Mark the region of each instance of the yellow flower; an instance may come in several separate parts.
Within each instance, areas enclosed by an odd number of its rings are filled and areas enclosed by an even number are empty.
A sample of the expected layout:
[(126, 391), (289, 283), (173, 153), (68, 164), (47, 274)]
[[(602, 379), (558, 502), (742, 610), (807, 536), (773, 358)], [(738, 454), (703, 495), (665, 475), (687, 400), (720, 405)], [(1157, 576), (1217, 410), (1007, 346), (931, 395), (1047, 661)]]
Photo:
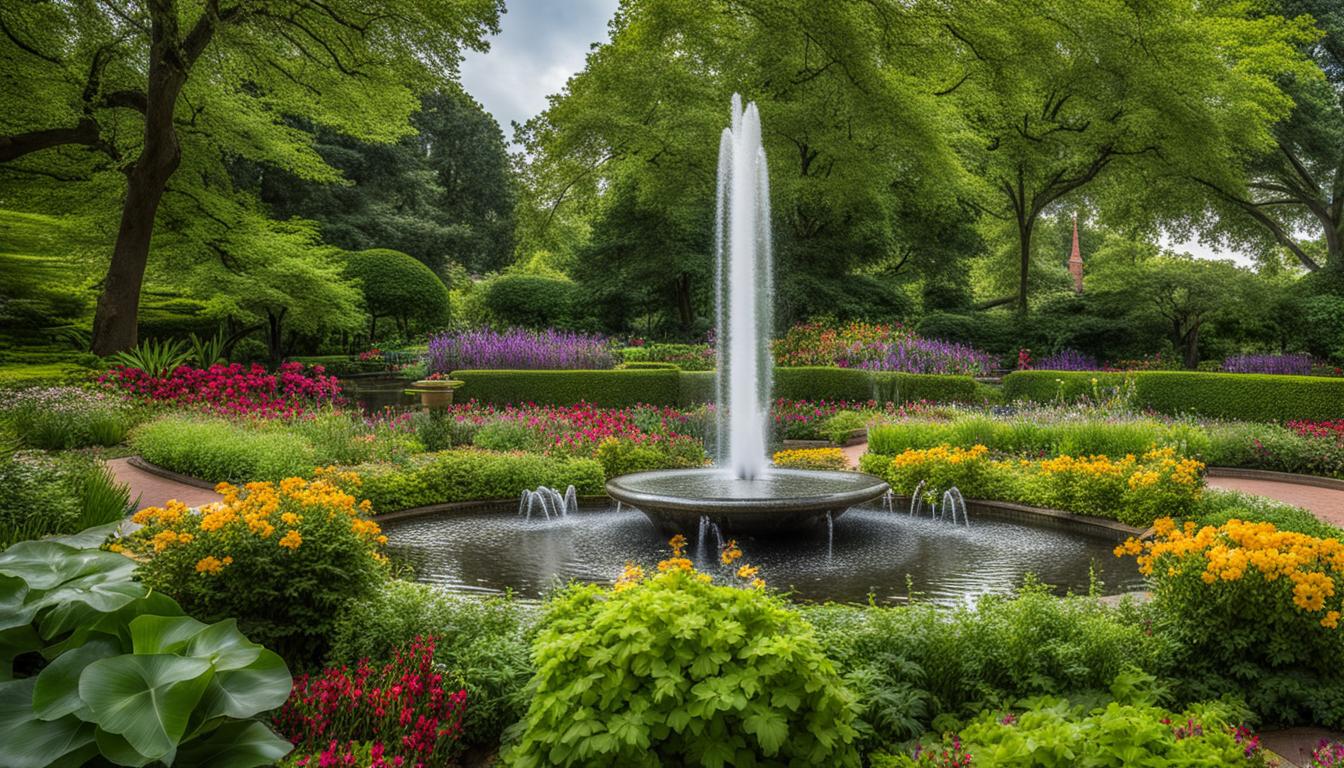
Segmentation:
[(198, 574), (209, 574), (214, 575), (220, 573), (224, 567), (234, 562), (231, 557), (227, 556), (222, 560), (212, 555), (207, 555), (199, 560), (196, 564), (195, 569)]
[(293, 550), (298, 548), (302, 543), (302, 537), (298, 531), (291, 529), (278, 542), (279, 546), (285, 547)]
[(687, 543), (687, 540), (685, 536), (679, 533), (673, 536), (669, 541), (669, 545), (673, 552), (674, 557), (680, 557)]
[(659, 572), (666, 572), (676, 570), (689, 572), (694, 570), (692, 561), (683, 557), (674, 557), (663, 560), (658, 565)]
[(743, 556), (742, 550), (737, 547), (735, 540), (729, 540), (721, 554), (721, 562), (725, 565), (730, 565), (735, 561)]
[(737, 577), (745, 580), (754, 578), (759, 571), (758, 567), (747, 565), (743, 565), (736, 572)]

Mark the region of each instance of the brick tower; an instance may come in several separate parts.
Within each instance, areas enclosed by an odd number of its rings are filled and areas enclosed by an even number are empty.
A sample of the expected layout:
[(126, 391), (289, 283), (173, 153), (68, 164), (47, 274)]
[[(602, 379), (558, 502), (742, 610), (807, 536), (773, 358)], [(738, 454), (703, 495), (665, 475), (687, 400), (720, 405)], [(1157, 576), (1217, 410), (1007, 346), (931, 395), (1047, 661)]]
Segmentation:
[(1077, 218), (1076, 212), (1073, 216), (1073, 229), (1071, 253), (1068, 262), (1068, 268), (1072, 278), (1075, 292), (1079, 294), (1083, 293), (1083, 262), (1080, 251)]

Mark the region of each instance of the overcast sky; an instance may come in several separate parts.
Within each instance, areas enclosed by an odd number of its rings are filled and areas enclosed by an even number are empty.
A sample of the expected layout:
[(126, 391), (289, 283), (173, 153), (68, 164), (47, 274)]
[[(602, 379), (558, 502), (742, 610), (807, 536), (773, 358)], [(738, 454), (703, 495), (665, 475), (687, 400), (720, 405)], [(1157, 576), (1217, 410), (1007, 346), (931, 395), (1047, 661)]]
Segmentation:
[[(468, 53), (462, 67), (462, 80), (467, 91), (495, 117), (509, 142), (513, 141), (512, 122), (522, 123), (545, 109), (547, 96), (561, 90), (569, 77), (584, 67), (586, 55), (592, 45), (608, 40), (607, 24), (617, 8), (618, 0), (507, 0), (507, 10), (501, 20), (501, 33), (491, 38), (489, 53)], [(1247, 265), (1250, 260), (1235, 253), (1217, 252), (1196, 242), (1173, 242), (1164, 237), (1163, 246), (1204, 258), (1232, 258)]]

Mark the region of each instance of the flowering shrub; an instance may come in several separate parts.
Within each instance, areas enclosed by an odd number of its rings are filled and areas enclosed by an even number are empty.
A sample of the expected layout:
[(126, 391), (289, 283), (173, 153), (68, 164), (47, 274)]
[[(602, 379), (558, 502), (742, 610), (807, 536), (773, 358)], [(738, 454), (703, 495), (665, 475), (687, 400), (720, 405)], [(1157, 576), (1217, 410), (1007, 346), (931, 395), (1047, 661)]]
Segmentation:
[(1344, 442), (1344, 419), (1334, 419), (1321, 421), (1299, 420), (1286, 422), (1287, 427), (1300, 435), (1311, 437), (1319, 437), (1328, 438)]
[[(616, 586), (580, 585), (559, 592), (550, 600), (533, 648), (537, 671), (531, 684), (533, 695), (517, 739), (503, 754), (506, 765), (528, 768), (535, 766), (786, 765), (859, 766), (854, 702), (806, 621), (779, 598), (759, 590), (716, 585), (709, 574), (697, 574), (679, 550), (684, 538), (654, 576), (645, 577), (641, 568), (631, 565)], [(739, 550), (731, 545), (720, 556), (742, 581)]]
[(391, 660), (376, 669), (364, 658), (351, 670), (346, 666), (326, 668), (320, 675), (295, 677), (291, 696), (273, 717), (273, 726), (296, 746), (287, 764), (314, 768), (350, 765), (359, 768), (385, 768), (441, 765), (457, 751), (466, 707), (466, 690), (446, 691), (443, 676), (434, 669), (435, 638), (418, 638), (405, 649), (398, 649)]
[(27, 387), (7, 392), (0, 406), (0, 419), (7, 420), (26, 445), (45, 450), (59, 450), (96, 445), (112, 446), (122, 441), (131, 423), (132, 411), (130, 403), (123, 397), (110, 393), (71, 386)]
[(336, 377), (326, 375), (323, 366), (315, 366), (307, 372), (301, 363), (284, 363), (273, 373), (256, 363), (249, 366), (235, 363), (227, 365), (216, 364), (204, 369), (180, 366), (165, 375), (153, 375), (137, 368), (117, 367), (100, 377), (99, 381), (113, 390), (125, 392), (153, 403), (163, 403), (181, 406), (194, 406), (213, 414), (255, 416), (265, 418), (292, 417), (316, 406), (337, 403), (340, 397), (340, 384)]
[(1042, 370), (1062, 370), (1079, 371), (1102, 370), (1094, 357), (1073, 349), (1066, 348), (1040, 359), (1032, 367)]
[(775, 466), (789, 468), (823, 470), (844, 470), (849, 469), (849, 463), (842, 449), (838, 448), (817, 448), (815, 449), (800, 449), (779, 451), (774, 454), (772, 460)]
[(783, 337), (774, 342), (775, 363), (781, 366), (831, 366), (912, 373), (984, 375), (992, 371), (996, 363), (995, 358), (965, 345), (920, 338), (898, 325), (876, 324), (855, 322), (836, 328), (817, 322), (794, 325)]
[(193, 614), (209, 622), (235, 616), (243, 630), (291, 660), (317, 658), (324, 649), (337, 613), (346, 601), (369, 595), (385, 575), (387, 562), (381, 551), (387, 539), (369, 517), (369, 502), (359, 503), (340, 486), (357, 486), (357, 476), (319, 471), (317, 479), (288, 478), (277, 484), (261, 481), (240, 487), (222, 483), (217, 488), (224, 500), (193, 511), (176, 501), (138, 511), (132, 520), (143, 526), (118, 545), (142, 563), (140, 571), (145, 584), (172, 595)]
[(484, 328), (474, 330), (442, 332), (429, 338), (427, 364), (430, 372), (447, 372), (470, 369), (536, 370), (543, 369), (608, 369), (614, 367), (616, 360), (613, 354), (611, 341), (604, 336), (554, 330), (536, 331), (517, 328), (502, 332)]
[(1201, 496), (1203, 464), (1193, 459), (1178, 457), (1172, 448), (1153, 449), (1139, 457), (1130, 454), (1116, 460), (1105, 456), (1075, 457), (1066, 455), (1042, 460), (993, 460), (983, 444), (965, 448), (943, 445), (925, 449), (910, 449), (893, 457), (870, 453), (861, 459), (860, 469), (885, 477), (897, 493), (912, 494), (922, 481), (930, 496), (956, 486), (966, 498), (1012, 501), (1088, 515), (1111, 518), (1132, 525), (1146, 525), (1160, 514), (1190, 514)]
[(1313, 722), (1337, 727), (1344, 722), (1344, 704), (1337, 695), (1323, 695), (1341, 682), (1339, 670), (1344, 662), (1344, 634), (1340, 627), (1344, 593), (1344, 541), (1279, 530), (1271, 524), (1231, 520), (1220, 526), (1178, 525), (1168, 517), (1155, 521), (1155, 539), (1145, 542), (1132, 539), (1116, 549), (1117, 555), (1137, 557), (1141, 571), (1151, 578), (1155, 604), (1165, 628), (1181, 645), (1180, 669), (1191, 677), (1193, 689), (1202, 693), (1235, 692), (1244, 696), (1263, 717), (1278, 722)]
[(1307, 768), (1338, 768), (1344, 765), (1344, 742), (1321, 740), (1310, 756), (1310, 762)]
[(1231, 373), (1249, 373), (1299, 375), (1311, 375), (1313, 363), (1309, 354), (1287, 354), (1283, 355), (1261, 354), (1243, 354), (1226, 357), (1220, 370)]

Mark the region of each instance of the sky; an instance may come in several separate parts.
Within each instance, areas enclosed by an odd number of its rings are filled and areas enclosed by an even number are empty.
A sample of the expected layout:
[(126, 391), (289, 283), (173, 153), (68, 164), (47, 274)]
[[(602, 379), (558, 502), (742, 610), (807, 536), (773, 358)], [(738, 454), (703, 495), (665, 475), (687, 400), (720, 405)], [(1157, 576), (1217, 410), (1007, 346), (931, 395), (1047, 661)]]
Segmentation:
[[(490, 49), (487, 53), (469, 52), (462, 65), (461, 76), (465, 89), (497, 119), (508, 142), (513, 140), (512, 122), (522, 123), (546, 108), (548, 95), (559, 92), (570, 76), (584, 68), (586, 55), (593, 44), (608, 40), (607, 23), (617, 8), (618, 0), (507, 0), (506, 12), (501, 19), (501, 33), (490, 38)], [(1204, 258), (1230, 258), (1246, 266), (1251, 260), (1239, 253), (1214, 250), (1196, 241), (1177, 241), (1163, 237), (1162, 247)]]

